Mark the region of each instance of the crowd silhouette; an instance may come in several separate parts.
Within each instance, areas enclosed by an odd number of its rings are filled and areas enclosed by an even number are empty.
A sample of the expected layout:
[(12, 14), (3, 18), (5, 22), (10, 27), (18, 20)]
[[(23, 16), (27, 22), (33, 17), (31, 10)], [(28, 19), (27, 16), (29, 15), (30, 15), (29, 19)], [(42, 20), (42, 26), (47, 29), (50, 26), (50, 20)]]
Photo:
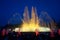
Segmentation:
[(8, 32), (7, 30), (3, 29), (1, 30), (0, 31), (0, 40), (60, 40), (60, 29), (58, 30), (56, 31), (58, 32), (51, 32), (53, 33), (49, 32), (39, 32), (39, 35), (35, 36), (37, 35), (33, 32), (17, 32), (13, 31), (12, 33), (12, 31)]

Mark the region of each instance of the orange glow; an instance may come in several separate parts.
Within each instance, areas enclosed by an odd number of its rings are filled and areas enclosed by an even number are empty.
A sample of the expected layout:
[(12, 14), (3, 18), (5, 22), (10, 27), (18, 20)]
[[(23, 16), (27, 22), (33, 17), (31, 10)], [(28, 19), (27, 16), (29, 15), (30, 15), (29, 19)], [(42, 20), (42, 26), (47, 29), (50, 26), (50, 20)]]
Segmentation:
[(35, 31), (37, 37), (39, 34), (39, 33), (37, 29)]

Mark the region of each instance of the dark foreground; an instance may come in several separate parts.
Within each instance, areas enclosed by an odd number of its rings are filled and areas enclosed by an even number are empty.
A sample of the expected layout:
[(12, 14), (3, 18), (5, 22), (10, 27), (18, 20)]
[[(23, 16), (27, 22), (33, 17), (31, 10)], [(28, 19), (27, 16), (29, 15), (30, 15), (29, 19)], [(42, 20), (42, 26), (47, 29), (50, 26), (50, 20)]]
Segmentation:
[(0, 35), (0, 40), (60, 40), (60, 35), (57, 33), (52, 34), (52, 35), (48, 32), (40, 32), (39, 35), (35, 36), (37, 35), (33, 32), (28, 32), (20, 33), (14, 32), (10, 32), (10, 33), (4, 35), (3, 36), (1, 32)]

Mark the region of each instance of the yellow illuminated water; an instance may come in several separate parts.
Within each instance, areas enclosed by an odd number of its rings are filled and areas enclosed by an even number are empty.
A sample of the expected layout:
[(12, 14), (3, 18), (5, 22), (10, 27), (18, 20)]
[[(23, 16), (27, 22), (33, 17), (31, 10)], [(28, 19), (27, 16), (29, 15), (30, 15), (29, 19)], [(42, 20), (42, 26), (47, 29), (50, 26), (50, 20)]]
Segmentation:
[(15, 28), (15, 32), (18, 32), (16, 31), (20, 30), (20, 32), (35, 32), (36, 28), (38, 31), (39, 32), (49, 32), (50, 30), (50, 28), (48, 27), (44, 27), (40, 26), (39, 17), (38, 19), (36, 8), (33, 8), (32, 6), (31, 17), (32, 18), (30, 18), (28, 10), (28, 8), (26, 6), (23, 16), (24, 17), (22, 21), (23, 21), (22, 27), (18, 28)]

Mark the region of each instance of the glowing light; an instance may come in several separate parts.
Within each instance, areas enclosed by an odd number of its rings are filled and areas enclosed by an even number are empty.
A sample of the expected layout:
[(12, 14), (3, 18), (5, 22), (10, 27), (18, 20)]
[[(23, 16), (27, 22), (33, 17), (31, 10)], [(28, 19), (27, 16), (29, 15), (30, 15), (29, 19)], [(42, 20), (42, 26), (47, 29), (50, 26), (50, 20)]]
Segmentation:
[(39, 34), (39, 33), (37, 29), (35, 31), (37, 37)]
[(19, 28), (14, 28), (16, 29), (12, 31), (19, 32)]
[(32, 9), (31, 18), (29, 18), (29, 14), (27, 6), (24, 12), (24, 16), (23, 14), (24, 17), (22, 27), (20, 29), (21, 32), (35, 32), (36, 28), (38, 31), (39, 32), (49, 32), (50, 30), (50, 28), (46, 27), (48, 28), (44, 27), (41, 27), (39, 23), (39, 19), (37, 15), (36, 8), (34, 10), (33, 6)]

